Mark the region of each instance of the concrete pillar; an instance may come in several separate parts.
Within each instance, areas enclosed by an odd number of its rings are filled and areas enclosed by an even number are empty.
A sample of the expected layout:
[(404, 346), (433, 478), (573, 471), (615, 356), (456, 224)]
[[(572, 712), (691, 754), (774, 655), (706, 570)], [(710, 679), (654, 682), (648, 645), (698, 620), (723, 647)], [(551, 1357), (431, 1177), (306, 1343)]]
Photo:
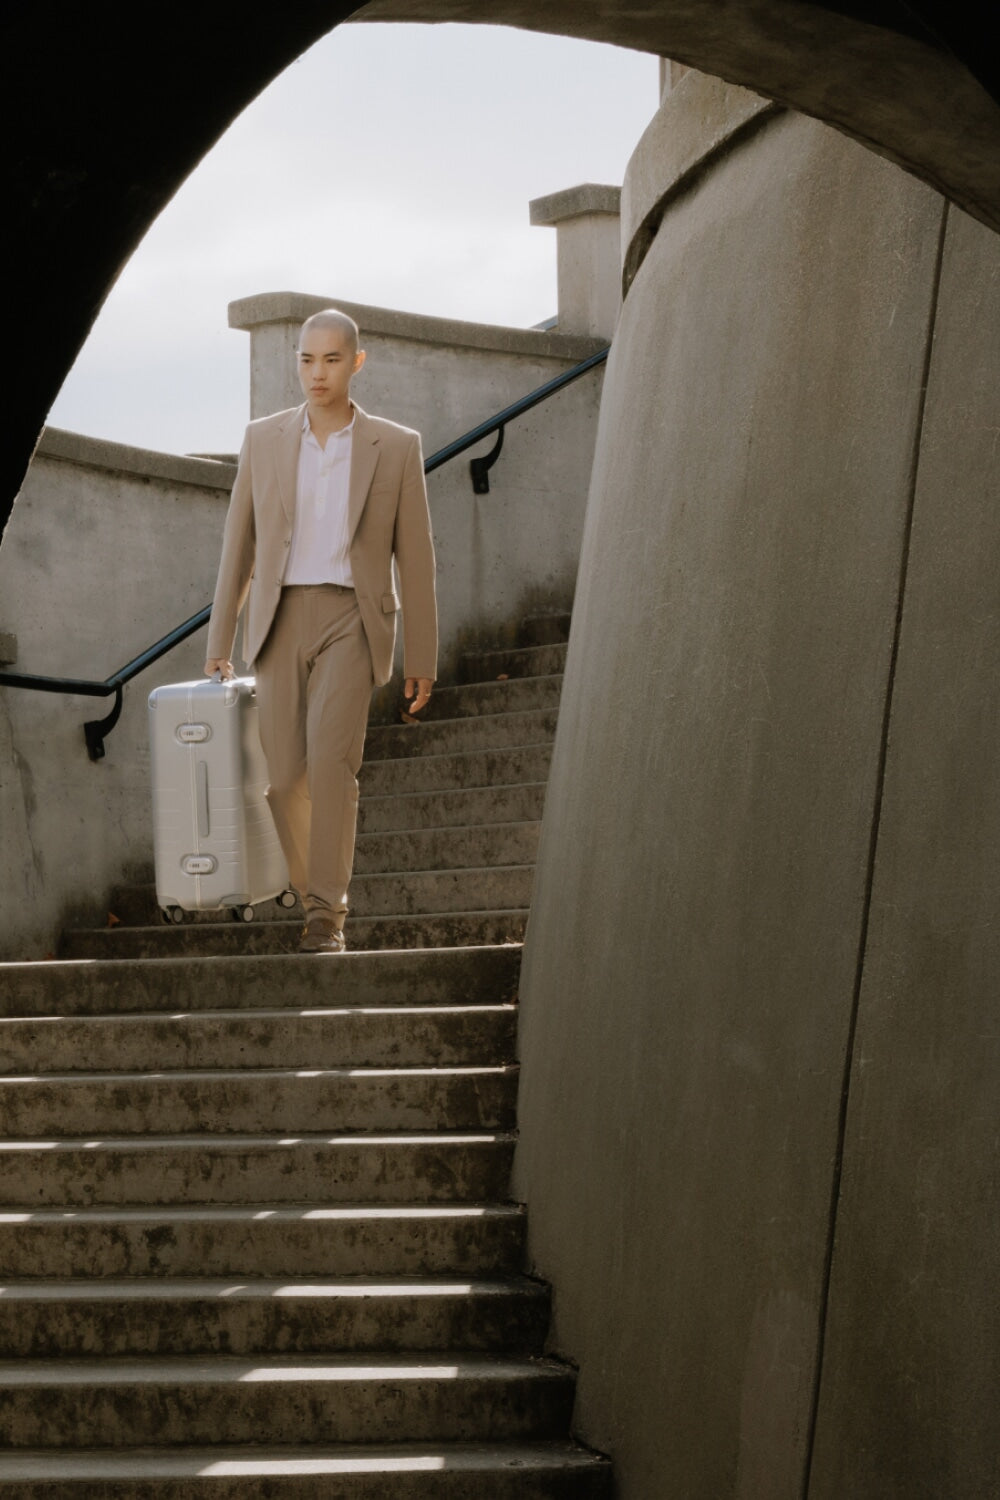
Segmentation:
[(565, 334), (587, 335), (611, 340), (620, 310), (620, 188), (607, 185), (585, 184), (534, 200), (528, 205), (532, 225), (554, 226), (557, 230), (558, 301), (558, 332)]

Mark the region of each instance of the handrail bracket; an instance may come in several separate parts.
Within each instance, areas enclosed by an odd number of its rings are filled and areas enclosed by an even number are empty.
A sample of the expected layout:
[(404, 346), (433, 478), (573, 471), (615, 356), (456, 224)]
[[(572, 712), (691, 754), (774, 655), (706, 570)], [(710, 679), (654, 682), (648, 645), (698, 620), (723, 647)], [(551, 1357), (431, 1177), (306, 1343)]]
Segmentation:
[(117, 723), (123, 707), (123, 684), (119, 681), (115, 686), (115, 701), (109, 714), (103, 719), (85, 722), (83, 728), (89, 757), (94, 763), (104, 758), (106, 753), (104, 739), (111, 731)]
[(489, 471), (499, 458), (504, 442), (505, 426), (501, 425), (498, 430), (497, 442), (488, 453), (471, 459), (469, 464), (474, 494), (481, 495), (490, 493)]

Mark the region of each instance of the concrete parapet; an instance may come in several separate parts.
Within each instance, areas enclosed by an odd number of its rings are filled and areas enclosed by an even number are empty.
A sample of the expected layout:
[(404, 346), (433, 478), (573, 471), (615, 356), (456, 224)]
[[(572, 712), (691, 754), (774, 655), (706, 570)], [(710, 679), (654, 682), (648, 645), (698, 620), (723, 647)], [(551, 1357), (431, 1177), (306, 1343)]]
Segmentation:
[(110, 473), (228, 492), (233, 484), (235, 469), (231, 462), (220, 459), (169, 454), (87, 436), (57, 428), (45, 427), (36, 450), (36, 458), (72, 464), (84, 470), (101, 470)]
[[(0, 567), (5, 627), (17, 629), (19, 671), (101, 681), (211, 599), (222, 525), (235, 469), (219, 462), (160, 454), (50, 428), (43, 434), (5, 535)], [(137, 678), (125, 691), (123, 713), (99, 768), (87, 759), (81, 724), (108, 714), (113, 698), (68, 697), (0, 687), (0, 757), (8, 772), (0, 781), (0, 840), (8, 854), (0, 880), (0, 957), (25, 957), (51, 951), (59, 921), (99, 917), (102, 897), (139, 850), (148, 859), (150, 821), (146, 697), (152, 685), (201, 675), (205, 637), (199, 633)]]
[(620, 310), (619, 240), (620, 188), (608, 185), (584, 184), (531, 201), (529, 208), (531, 224), (557, 228), (558, 303), (558, 330), (564, 334), (585, 334), (611, 340)]

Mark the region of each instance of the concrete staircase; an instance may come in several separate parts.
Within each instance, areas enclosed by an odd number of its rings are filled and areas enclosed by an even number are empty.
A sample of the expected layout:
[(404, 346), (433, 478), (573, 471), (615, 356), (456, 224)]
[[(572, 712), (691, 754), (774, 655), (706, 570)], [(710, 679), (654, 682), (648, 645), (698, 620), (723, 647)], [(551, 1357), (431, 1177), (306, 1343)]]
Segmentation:
[(264, 922), (155, 925), (151, 892), (139, 886), (115, 894), (120, 927), (66, 936), (63, 962), (0, 966), (0, 1488), (25, 1500), (180, 1500), (184, 1497), (329, 1497), (333, 1500), (606, 1500), (610, 1466), (569, 1439), (573, 1372), (544, 1355), (548, 1289), (522, 1274), (524, 1215), (507, 1197), (516, 1112), (515, 1011), (519, 945), (527, 908), (538, 819), (558, 693), (561, 652), (530, 638), (519, 650), (468, 659), (469, 684), (437, 694), (434, 723), (371, 732), (352, 952), (323, 959), (284, 953), (297, 929), (277, 908)]

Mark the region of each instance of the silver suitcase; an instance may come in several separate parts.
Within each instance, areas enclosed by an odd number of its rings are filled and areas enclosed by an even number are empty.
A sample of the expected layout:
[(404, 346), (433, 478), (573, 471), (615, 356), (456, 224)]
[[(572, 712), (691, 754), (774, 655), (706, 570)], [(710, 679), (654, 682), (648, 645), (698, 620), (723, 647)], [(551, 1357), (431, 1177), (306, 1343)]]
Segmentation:
[(255, 685), (252, 677), (223, 681), (207, 679), (158, 687), (149, 696), (154, 852), (157, 901), (166, 919), (180, 922), (185, 912), (229, 909), (242, 920), (252, 919), (254, 903), (277, 897), (286, 906), (294, 905), (295, 895), (289, 889), (288, 871), (265, 796), (268, 775), (258, 735)]

